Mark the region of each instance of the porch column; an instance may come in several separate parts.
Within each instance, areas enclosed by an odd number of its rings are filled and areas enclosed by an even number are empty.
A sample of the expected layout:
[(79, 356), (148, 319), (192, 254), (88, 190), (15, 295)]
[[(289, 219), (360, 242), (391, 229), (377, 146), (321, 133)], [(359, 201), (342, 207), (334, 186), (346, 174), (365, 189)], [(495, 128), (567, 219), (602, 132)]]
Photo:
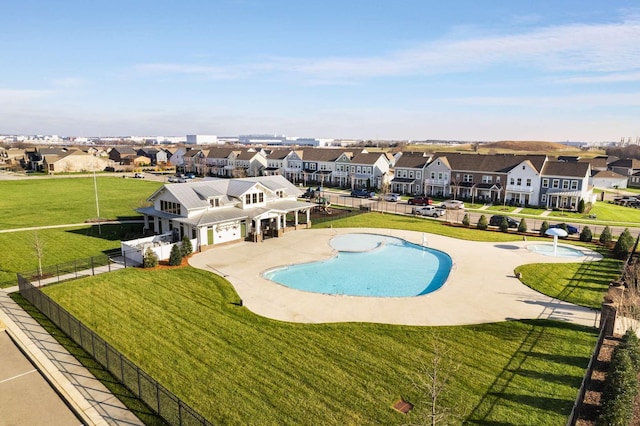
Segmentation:
[(281, 237), (283, 233), (284, 228), (282, 225), (282, 220), (283, 218), (281, 214), (278, 214), (276, 218), (276, 235), (277, 237)]
[(300, 211), (296, 210), (294, 212), (294, 229), (297, 229), (299, 221), (299, 212)]
[(253, 225), (253, 234), (252, 232), (254, 242), (260, 242), (262, 241), (261, 228), (260, 223), (261, 225), (261, 220), (259, 219), (255, 219), (252, 221)]
[(306, 212), (307, 225), (305, 226), (308, 228), (310, 228), (312, 224), (311, 225), (310, 214), (310, 209), (307, 209)]

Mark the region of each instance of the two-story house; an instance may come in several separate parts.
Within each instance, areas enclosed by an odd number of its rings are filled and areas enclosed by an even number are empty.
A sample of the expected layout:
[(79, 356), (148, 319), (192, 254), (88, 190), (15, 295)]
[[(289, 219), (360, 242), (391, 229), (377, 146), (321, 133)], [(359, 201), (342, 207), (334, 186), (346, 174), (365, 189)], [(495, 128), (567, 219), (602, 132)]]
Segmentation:
[(595, 198), (589, 184), (589, 179), (591, 175), (590, 163), (586, 162), (573, 162), (547, 161), (541, 171), (541, 184), (540, 205), (552, 209), (557, 209), (576, 210), (581, 199), (587, 202), (595, 202)]
[[(314, 206), (307, 202), (298, 201), (297, 197), (303, 192), (281, 176), (263, 176), (258, 177), (235, 179), (206, 179), (198, 182), (166, 184), (151, 195), (148, 199), (152, 206), (136, 210), (144, 216), (144, 228), (149, 232), (160, 234), (172, 233), (174, 242), (186, 236), (196, 242), (194, 248), (198, 250), (214, 245), (247, 239), (254, 241), (261, 241), (266, 238), (279, 237), (286, 230), (293, 230), (301, 226), (311, 226), (309, 210)], [(306, 215), (305, 221), (300, 220), (300, 214)]]
[(350, 172), (351, 188), (375, 188), (379, 189), (391, 182), (390, 163), (388, 157), (383, 153), (376, 152), (376, 153), (361, 152), (353, 157), (349, 166)]
[[(405, 152), (395, 161), (394, 172), (394, 176), (391, 182), (391, 192), (406, 194), (424, 194), (426, 190), (427, 166), (431, 160), (431, 156), (425, 153), (420, 152), (416, 153), (410, 152)], [(436, 184), (432, 180), (431, 185)], [(433, 185), (431, 189), (433, 192)]]
[(223, 147), (210, 147), (206, 160), (205, 159), (206, 169), (205, 174), (210, 176), (221, 177), (233, 177), (233, 170), (234, 166), (230, 165), (241, 152), (240, 148), (221, 146)]

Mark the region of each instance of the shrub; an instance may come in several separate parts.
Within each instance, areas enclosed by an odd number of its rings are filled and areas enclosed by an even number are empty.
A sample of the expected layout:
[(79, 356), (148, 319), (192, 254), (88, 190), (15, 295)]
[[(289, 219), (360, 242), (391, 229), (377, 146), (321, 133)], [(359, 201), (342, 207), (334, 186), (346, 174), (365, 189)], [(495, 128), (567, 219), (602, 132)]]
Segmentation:
[(549, 229), (549, 225), (547, 221), (546, 220), (542, 222), (540, 229), (540, 235), (544, 236), (546, 235), (546, 231)]
[(505, 218), (507, 217), (503, 217), (501, 222), (499, 226), (499, 228), (501, 232), (508, 232), (509, 228), (507, 219)]
[(147, 248), (144, 254), (143, 259), (143, 267), (146, 268), (153, 268), (157, 266), (158, 264), (158, 258), (156, 254), (149, 248)]
[(190, 255), (193, 251), (193, 247), (191, 241), (186, 234), (182, 237), (181, 250), (182, 257), (186, 257)]
[(485, 215), (481, 215), (478, 221), (477, 226), (478, 229), (484, 230), (488, 229), (488, 221)]
[(528, 228), (526, 223), (525, 218), (522, 218), (519, 224), (518, 228), (518, 232), (523, 233), (527, 232)]
[(182, 253), (180, 247), (176, 244), (174, 244), (172, 248), (170, 253), (169, 264), (171, 266), (177, 266), (181, 265), (182, 261)]
[(636, 372), (640, 372), (640, 341), (636, 333), (632, 329), (628, 329), (623, 337), (619, 346), (622, 349), (627, 350), (633, 366)]
[(584, 199), (580, 199), (577, 206), (579, 214), (580, 213), (584, 213), (585, 209), (585, 203)]
[(602, 232), (599, 237), (599, 242), (602, 244), (606, 244), (612, 241), (613, 238), (609, 226), (605, 226), (604, 230)]
[(469, 226), (470, 224), (470, 218), (468, 213), (465, 213), (464, 218), (463, 216), (462, 224), (465, 226)]
[(629, 253), (634, 244), (634, 240), (630, 233), (628, 228), (625, 229), (620, 236), (616, 242), (615, 247), (614, 245), (613, 252), (614, 256), (620, 259), (624, 259)]
[(584, 226), (581, 231), (579, 236), (579, 240), (583, 242), (591, 242), (593, 237), (592, 232), (588, 226)]
[(608, 425), (628, 425), (633, 415), (633, 402), (638, 391), (638, 383), (636, 377), (636, 372), (633, 366), (629, 352), (623, 348), (617, 347), (613, 356), (610, 370), (606, 377), (605, 388), (602, 395), (602, 413), (597, 424)]

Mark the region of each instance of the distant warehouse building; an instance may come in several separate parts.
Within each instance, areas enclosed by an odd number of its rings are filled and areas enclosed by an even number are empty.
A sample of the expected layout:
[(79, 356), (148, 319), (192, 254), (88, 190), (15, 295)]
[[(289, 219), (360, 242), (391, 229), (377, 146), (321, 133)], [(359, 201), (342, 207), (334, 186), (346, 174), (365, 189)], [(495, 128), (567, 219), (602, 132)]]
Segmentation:
[(192, 145), (194, 144), (198, 145), (207, 144), (219, 144), (217, 135), (186, 135), (186, 144)]

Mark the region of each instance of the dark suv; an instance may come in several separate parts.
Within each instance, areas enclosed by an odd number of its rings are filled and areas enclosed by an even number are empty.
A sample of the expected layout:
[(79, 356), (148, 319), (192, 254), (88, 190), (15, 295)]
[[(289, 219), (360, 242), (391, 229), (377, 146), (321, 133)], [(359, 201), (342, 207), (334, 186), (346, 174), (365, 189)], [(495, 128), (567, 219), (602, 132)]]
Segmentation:
[(501, 226), (502, 222), (506, 219), (509, 228), (518, 228), (519, 224), (519, 222), (507, 216), (499, 215), (495, 215), (491, 217), (489, 221), (489, 225), (498, 227)]
[(416, 197), (408, 200), (408, 204), (411, 205), (419, 205), (424, 206), (433, 204), (432, 198), (428, 197)]

